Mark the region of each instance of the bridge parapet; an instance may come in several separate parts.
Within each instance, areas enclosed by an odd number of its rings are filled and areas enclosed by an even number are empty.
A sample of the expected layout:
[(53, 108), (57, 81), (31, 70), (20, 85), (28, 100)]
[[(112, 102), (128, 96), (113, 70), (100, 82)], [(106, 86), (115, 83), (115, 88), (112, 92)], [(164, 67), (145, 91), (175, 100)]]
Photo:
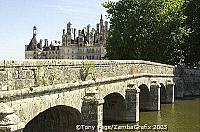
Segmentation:
[(124, 75), (132, 75), (141, 73), (162, 74), (173, 74), (174, 67), (169, 65), (161, 64), (147, 61), (137, 60), (99, 60), (91, 61), (85, 60), (87, 61), (79, 60), (34, 60), (12, 61), (13, 60), (8, 61), (0, 61), (0, 90), (15, 90), (19, 89), (50, 85), (68, 83), (81, 82), (79, 81), (101, 79), (109, 77), (114, 77)]

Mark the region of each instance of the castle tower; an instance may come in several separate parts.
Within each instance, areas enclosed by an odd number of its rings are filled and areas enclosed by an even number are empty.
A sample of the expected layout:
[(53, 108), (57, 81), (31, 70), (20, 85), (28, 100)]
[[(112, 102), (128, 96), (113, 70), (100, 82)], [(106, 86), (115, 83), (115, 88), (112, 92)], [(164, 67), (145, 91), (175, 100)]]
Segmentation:
[(67, 41), (67, 45), (71, 45), (71, 25), (73, 25), (69, 22), (68, 21), (67, 28), (67, 35), (66, 39)]
[(99, 34), (99, 23), (97, 23), (96, 26), (96, 33)]
[(105, 32), (108, 32), (108, 21), (105, 21)]
[(83, 43), (85, 47), (88, 41), (87, 40), (87, 28), (85, 26), (82, 30), (83, 42)]
[(101, 24), (97, 23), (96, 25), (96, 29), (95, 33), (94, 38), (95, 43), (93, 44), (97, 44), (99, 41), (99, 32), (100, 34), (99, 25)]
[(91, 30), (89, 38), (90, 38), (89, 41), (91, 45), (94, 45), (95, 41), (94, 43), (95, 31), (95, 29), (93, 27), (92, 30)]
[(66, 38), (65, 29), (63, 29), (62, 40), (62, 46), (66, 46)]
[(104, 30), (103, 19), (103, 17), (101, 13), (100, 26), (100, 34), (103, 34)]
[(82, 31), (80, 30), (78, 30), (78, 43), (81, 47), (83, 44), (83, 38)]
[(91, 27), (89, 23), (87, 26), (87, 30), (86, 37), (88, 44), (92, 43), (90, 41), (90, 27)]
[(104, 38), (104, 27), (102, 14), (101, 13), (100, 25), (100, 29), (99, 40), (100, 44), (103, 44)]
[(42, 44), (42, 41), (40, 41), (40, 43), (38, 43), (36, 37), (37, 33), (37, 29), (35, 25), (33, 28), (33, 36), (29, 44), (27, 45), (25, 45), (25, 58), (30, 59), (37, 59), (38, 58), (38, 54), (37, 54), (39, 50), (42, 50), (41, 44)]
[(32, 50), (36, 50), (37, 48), (37, 43), (38, 45), (36, 38), (37, 33), (37, 29), (35, 25), (33, 28), (33, 36), (29, 44), (29, 48), (27, 49)]
[(76, 28), (74, 28), (73, 31), (73, 36), (74, 42), (75, 42), (77, 34), (76, 31), (77, 33)]
[(44, 48), (48, 47), (49, 46), (48, 43), (48, 39), (45, 39), (44, 42)]

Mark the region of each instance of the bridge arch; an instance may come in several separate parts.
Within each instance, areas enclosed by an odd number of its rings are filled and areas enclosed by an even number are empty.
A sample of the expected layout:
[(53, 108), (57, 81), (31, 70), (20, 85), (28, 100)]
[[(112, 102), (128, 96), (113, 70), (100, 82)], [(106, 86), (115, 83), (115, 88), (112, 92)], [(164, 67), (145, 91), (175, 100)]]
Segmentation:
[(149, 110), (149, 109), (151, 106), (151, 101), (152, 103), (150, 93), (148, 86), (144, 84), (141, 84), (138, 88), (140, 89), (139, 98), (139, 109), (142, 111)]
[(104, 101), (105, 101), (103, 105), (103, 117), (104, 121), (123, 121), (124, 115), (125, 117), (126, 107), (126, 103), (124, 97), (119, 93), (113, 92), (115, 93), (108, 94), (108, 95), (104, 97)]
[(81, 124), (82, 120), (81, 117), (81, 113), (76, 109), (72, 107), (63, 105), (59, 105), (50, 108), (40, 113), (30, 121), (28, 122), (23, 130), (23, 132), (54, 132), (58, 131), (67, 132), (67, 131), (71, 132), (76, 131), (76, 126), (77, 124)]

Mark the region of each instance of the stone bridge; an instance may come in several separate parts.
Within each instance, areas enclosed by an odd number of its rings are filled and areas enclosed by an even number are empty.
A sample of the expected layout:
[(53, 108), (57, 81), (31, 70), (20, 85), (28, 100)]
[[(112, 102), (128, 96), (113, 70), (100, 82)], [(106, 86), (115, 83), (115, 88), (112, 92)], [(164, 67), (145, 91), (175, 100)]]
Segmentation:
[(155, 111), (160, 109), (160, 103), (173, 103), (176, 97), (181, 98), (187, 95), (200, 95), (200, 70), (196, 69), (188, 69), (181, 66), (173, 66), (146, 61), (139, 60), (125, 61), (110, 61), (106, 60), (100, 61), (66, 60), (28, 60), (24, 61), (0, 61), (0, 132), (22, 131), (25, 132), (75, 132), (77, 123), (95, 127), (95, 132), (102, 132), (103, 121), (112, 121), (135, 122), (139, 122), (139, 111), (146, 110)]

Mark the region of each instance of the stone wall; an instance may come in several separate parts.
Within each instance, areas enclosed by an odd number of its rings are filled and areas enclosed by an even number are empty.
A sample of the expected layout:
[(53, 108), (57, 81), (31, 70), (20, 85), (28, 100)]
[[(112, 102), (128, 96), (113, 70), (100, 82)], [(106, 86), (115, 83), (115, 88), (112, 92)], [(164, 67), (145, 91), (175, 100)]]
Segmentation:
[(162, 64), (139, 60), (128, 61), (121, 61), (123, 60), (115, 61), (102, 60), (100, 61), (94, 60), (96, 61), (70, 60), (34, 60), (12, 61), (7, 61), (3, 60), (5, 61), (0, 61), (0, 91), (3, 90), (5, 91), (10, 90), (15, 90), (19, 89), (35, 87), (40, 86), (44, 86), (57, 84), (70, 83), (78, 82), (86, 80), (91, 80), (100, 79), (125, 75), (131, 75), (139, 73), (164, 74), (173, 74), (173, 66), (166, 65)]
[(200, 95), (200, 69), (192, 68), (185, 68), (183, 73), (182, 76), (184, 84), (184, 94), (185, 96)]
[(179, 98), (181, 98), (185, 96), (187, 96), (200, 95), (200, 69), (196, 68), (186, 68), (186, 67), (182, 65), (178, 65), (174, 67), (174, 73), (175, 77), (174, 78), (174, 82), (176, 83), (175, 92), (175, 96)]

